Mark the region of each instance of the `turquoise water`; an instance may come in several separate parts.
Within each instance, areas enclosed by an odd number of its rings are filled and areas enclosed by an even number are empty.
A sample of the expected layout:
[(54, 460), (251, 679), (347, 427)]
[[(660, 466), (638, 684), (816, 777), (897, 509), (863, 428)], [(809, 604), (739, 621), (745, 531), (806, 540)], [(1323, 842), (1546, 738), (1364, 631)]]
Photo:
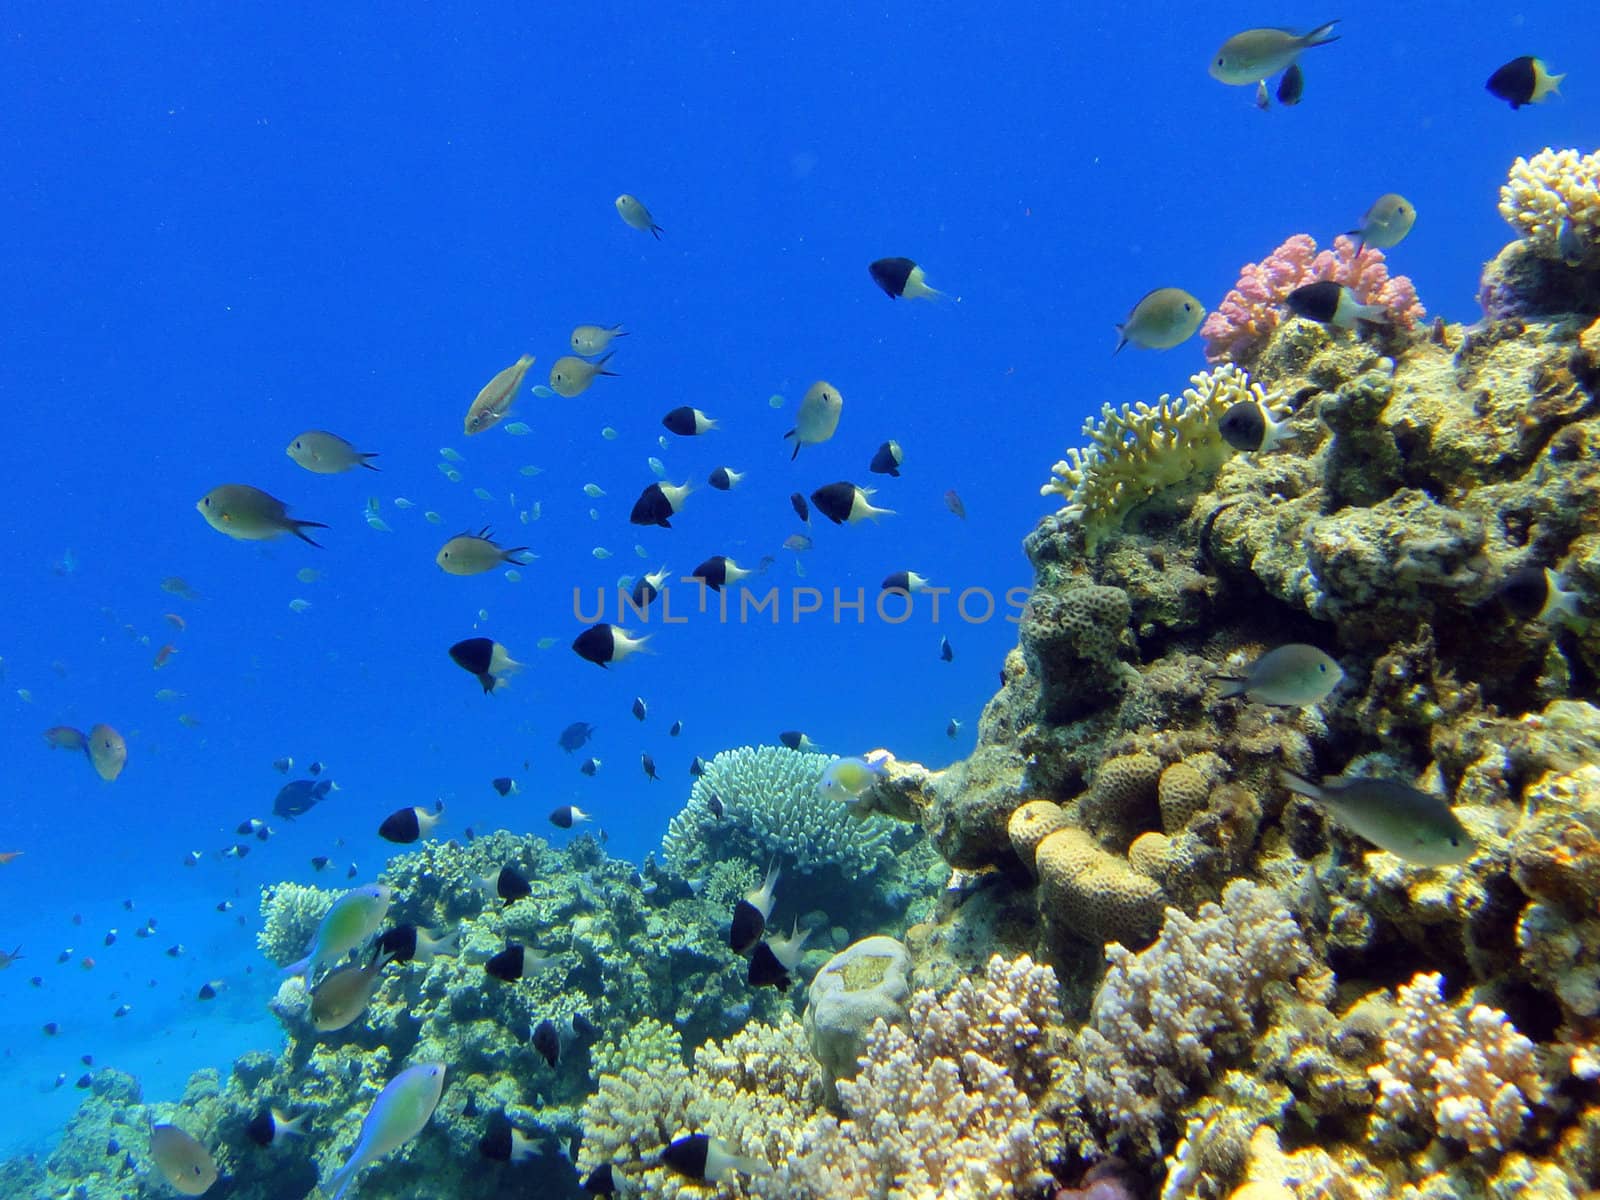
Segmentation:
[[(1489, 6), (1418, 18), (1362, 3), (1343, 8), (1343, 41), (1308, 54), (1305, 102), (1266, 113), (1204, 72), (1211, 49), (1240, 24), (1324, 20), (1322, 11), (1123, 10), (1070, 17), (1057, 6), (834, 6), (803, 14), (720, 4), (683, 13), (596, 6), (532, 14), (515, 7), (349, 8), (334, 14), (26, 7), (0, 17), (6, 182), (0, 190), (0, 396), (10, 417), (0, 785), (0, 912), (0, 947), (25, 955), (0, 976), (8, 1076), (28, 1103), (0, 1132), (0, 1153), (44, 1144), (75, 1104), (81, 1055), (140, 1074), (149, 1097), (173, 1097), (190, 1071), (277, 1041), (253, 930), (263, 882), (315, 879), (313, 854), (369, 877), (390, 851), (374, 830), (391, 809), (445, 800), (449, 833), (498, 827), (551, 833), (544, 814), (568, 802), (594, 812), (614, 854), (643, 857), (687, 796), (689, 759), (796, 729), (840, 753), (879, 747), (936, 766), (965, 754), (1015, 627), (928, 609), (899, 625), (830, 606), (900, 569), (996, 598), (1030, 581), (1019, 538), (1050, 506), (1036, 491), (1089, 412), (1182, 388), (1201, 347), (1110, 356), (1116, 323), (1149, 288), (1177, 284), (1214, 304), (1246, 263), (1299, 230), (1328, 241), (1383, 191), (1403, 191), (1421, 216), (1392, 265), (1412, 277), (1431, 312), (1471, 322), (1478, 267), (1510, 237), (1492, 202), (1512, 156), (1593, 138), (1595, 34), (1552, 6), (1512, 16)], [(574, 594), (665, 563), (682, 571), (719, 552), (751, 565), (774, 556), (764, 584), (823, 588), (824, 612), (796, 621), (696, 619), (655, 630), (652, 654), (603, 672), (571, 654)], [(524, 396), (514, 416), (532, 431), (463, 437), (460, 421), (479, 386), (524, 352), (539, 383), (578, 322), (623, 323), (611, 378), (571, 401)], [(206, 528), (194, 502), (219, 482), (251, 482), (329, 527), (322, 544), (233, 542)], [(876, 484), (895, 517), (838, 530), (815, 519), (809, 553), (780, 547), (799, 527), (786, 497), (837, 479)], [(432, 560), (446, 535), (486, 525), (540, 555), (517, 580), (444, 576)], [(1560, 99), (1514, 113), (1481, 88), (1500, 61), (1530, 51), (1573, 73)], [(129, 767), (113, 785), (40, 738), (47, 727), (100, 721), (127, 735)], [(283, 454), (291, 436), (325, 427), (380, 455), (381, 474), (310, 475)], [(626, 523), (652, 455), (700, 488), (670, 532)], [(820, 378), (846, 397), (839, 434), (791, 462), (782, 438), (802, 392)], [(268, 817), (282, 755), (322, 763), (341, 790), (294, 824)], [(528, 665), (505, 693), (486, 698), (444, 651), (474, 634), (496, 637)], [(872, 258), (905, 254), (959, 303), (888, 303), (865, 273)], [(661, 414), (686, 403), (721, 419), (715, 434), (659, 446)], [(576, 719), (597, 723), (592, 780), (554, 741)], [(640, 195), (665, 229), (659, 242), (618, 221), (613, 196)], [(905, 446), (903, 479), (869, 478), (865, 464), (886, 437)], [(243, 860), (217, 857), (251, 816), (276, 829)], [(702, 481), (722, 464), (749, 473), (727, 496)], [(441, 446), (461, 453), (460, 484), (436, 470)], [(200, 1007), (196, 988), (226, 978), (222, 999)], [(198, 600), (161, 590), (171, 575), (189, 581)], [(504, 774), (521, 790), (501, 800), (488, 781)], [(646, 783), (639, 754), (652, 754), (663, 781)], [(392, 533), (366, 524), (371, 499)]]

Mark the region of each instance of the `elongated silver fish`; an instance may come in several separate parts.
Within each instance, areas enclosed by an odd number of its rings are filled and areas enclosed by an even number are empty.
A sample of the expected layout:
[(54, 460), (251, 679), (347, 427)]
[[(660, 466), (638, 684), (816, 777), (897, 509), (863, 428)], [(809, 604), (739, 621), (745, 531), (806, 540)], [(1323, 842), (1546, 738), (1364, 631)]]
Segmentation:
[(1419, 866), (1441, 866), (1459, 864), (1471, 858), (1477, 845), (1445, 799), (1393, 779), (1371, 778), (1329, 779), (1318, 785), (1280, 767), (1279, 778), (1288, 789), (1318, 803), (1332, 819), (1373, 844)]

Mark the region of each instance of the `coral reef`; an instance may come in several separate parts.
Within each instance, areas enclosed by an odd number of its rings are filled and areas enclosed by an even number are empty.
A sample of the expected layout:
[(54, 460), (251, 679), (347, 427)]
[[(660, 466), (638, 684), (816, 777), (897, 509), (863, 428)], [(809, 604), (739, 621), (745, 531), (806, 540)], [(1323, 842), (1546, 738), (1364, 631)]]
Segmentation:
[(1176, 401), (1164, 393), (1154, 405), (1143, 402), (1114, 411), (1109, 404), (1103, 405), (1099, 419), (1087, 419), (1082, 430), (1092, 444), (1087, 450), (1069, 449), (1067, 458), (1052, 466), (1053, 479), (1041, 488), (1041, 495), (1060, 494), (1066, 501), (1061, 514), (1066, 521), (1082, 525), (1087, 551), (1092, 554), (1102, 538), (1117, 529), (1130, 510), (1170, 486), (1213, 471), (1233, 453), (1218, 429), (1219, 418), (1235, 403), (1253, 398), (1273, 413), (1273, 399), (1239, 369), (1227, 363), (1215, 370), (1191, 376), (1190, 385)]
[(1346, 236), (1336, 237), (1333, 249), (1319, 252), (1311, 236), (1297, 233), (1261, 261), (1243, 266), (1238, 282), (1200, 327), (1208, 362), (1248, 365), (1257, 357), (1286, 316), (1285, 300), (1292, 290), (1314, 282), (1332, 280), (1350, 288), (1360, 303), (1385, 306), (1396, 325), (1409, 332), (1426, 315), (1407, 276), (1389, 276), (1383, 252), (1373, 246), (1358, 249), (1354, 240)]
[(1137, 955), (1114, 943), (1106, 948), (1110, 968), (1095, 998), (1089, 1024), (1080, 1031), (1074, 1050), (1083, 1071), (1084, 1092), (1092, 1123), (1107, 1127), (1111, 1145), (1141, 1142), (1153, 1149), (1163, 1121), (1223, 1066), (1246, 1057), (1258, 1034), (1258, 1020), (1270, 997), (1310, 968), (1311, 954), (1295, 922), (1274, 892), (1238, 879), (1226, 887), (1220, 905), (1207, 903), (1193, 920), (1177, 909), (1168, 909), (1157, 941)]
[[(227, 1076), (199, 1072), (178, 1105), (143, 1105), (131, 1080), (101, 1071), (55, 1159), (0, 1165), (0, 1186), (21, 1195), (151, 1195), (143, 1131), (152, 1115), (203, 1135), (237, 1200), (306, 1197), (348, 1151), (368, 1101), (406, 1061), (447, 1061), (451, 1082), (429, 1128), (367, 1177), (375, 1195), (422, 1200), (446, 1177), (469, 1200), (522, 1192), (532, 1168), (551, 1194), (576, 1195), (577, 1173), (610, 1163), (636, 1194), (779, 1200), (1081, 1197), (1085, 1200), (1577, 1196), (1600, 1192), (1600, 328), (1583, 307), (1600, 273), (1547, 256), (1554, 213), (1590, 212), (1587, 158), (1546, 154), (1516, 166), (1502, 202), (1523, 234), (1484, 276), (1499, 322), (1424, 327), (1408, 282), (1387, 278), (1380, 253), (1296, 239), (1245, 277), (1210, 329), (1213, 353), (1251, 363), (1196, 376), (1182, 399), (1103, 413), (1044, 490), (1066, 502), (1026, 538), (1036, 582), (969, 757), (938, 772), (902, 762), (850, 807), (815, 794), (827, 756), (748, 746), (716, 756), (655, 858), (635, 870), (582, 836), (564, 850), (501, 832), (463, 846), (429, 841), (389, 863), (395, 919), (460, 932), (459, 953), (387, 967), (367, 1014), (342, 1032), (317, 1035), (300, 981), (286, 981), (272, 1005), (286, 1027), (283, 1054), (244, 1056)], [(1282, 770), (1305, 776), (1381, 777), (1445, 799), (1474, 842), (1464, 863), (1379, 849), (1345, 824), (1349, 811), (1284, 789)], [(803, 1021), (794, 996), (751, 987), (725, 940), (729, 907), (775, 856), (785, 860), (774, 923), (828, 928)], [(1222, 693), (1214, 682), (1286, 643), (1309, 643), (1338, 661), (1343, 681), (1315, 703), (1273, 706)], [(1279, 317), (1282, 294), (1311, 278), (1334, 278), (1394, 309), (1394, 327), (1358, 337)], [(263, 895), (262, 951), (279, 963), (299, 957), (332, 893), (284, 884)], [(687, 1131), (713, 1135), (755, 1170), (707, 1186), (684, 1182), (658, 1160)], [(1278, 449), (1235, 455), (1216, 421), (1242, 398), (1268, 407), (1296, 436)], [(489, 1162), (475, 1148), (488, 1119), (503, 1114), (538, 1145), (537, 1168)], [(310, 1117), (305, 1142), (261, 1152), (243, 1126), (267, 1102)], [(483, 966), (511, 940), (528, 946), (527, 977), (503, 987)], [(529, 878), (532, 895), (504, 906), (483, 883), (505, 864)], [(531, 1030), (547, 1019), (559, 1030), (556, 1063), (534, 1049)]]
[(1547, 147), (1530, 158), (1519, 157), (1512, 163), (1506, 183), (1500, 188), (1499, 212), (1538, 257), (1561, 262), (1564, 256), (1558, 237), (1563, 219), (1570, 224), (1573, 242), (1582, 253), (1578, 261), (1565, 264), (1574, 268), (1600, 268), (1600, 152), (1581, 154), (1572, 148), (1557, 151)]
[[(1054, 975), (1024, 958), (1012, 962), (995, 955), (979, 980), (966, 979), (945, 997), (925, 989), (913, 994), (904, 1026), (875, 1021), (867, 1034), (855, 1079), (839, 1081), (840, 1115), (823, 1107), (822, 1075), (806, 1049), (799, 1024), (786, 1014), (774, 1025), (753, 1025), (727, 1041), (701, 1047), (691, 1074), (670, 1031), (654, 1025), (596, 1056), (608, 1066), (584, 1115), (592, 1131), (579, 1158), (581, 1171), (608, 1162), (656, 1196), (699, 1195), (721, 1200), (819, 1200), (886, 1194), (909, 1200), (993, 1200), (1030, 1193), (1051, 1178), (1045, 1169), (1052, 1147), (1047, 1098), (1070, 1078), (1051, 1031), (1061, 1026)], [(713, 1133), (737, 1152), (771, 1167), (740, 1184), (692, 1188), (654, 1162), (666, 1140), (688, 1130)]]
[(1504, 1012), (1481, 1004), (1449, 1006), (1443, 999), (1441, 974), (1421, 974), (1399, 989), (1400, 1014), (1384, 1034), (1383, 1061), (1369, 1070), (1377, 1088), (1377, 1137), (1384, 1137), (1384, 1123), (1430, 1125), (1438, 1134), (1463, 1141), (1470, 1150), (1504, 1149), (1514, 1142), (1544, 1091), (1531, 1040), (1516, 1031)]
[[(779, 860), (789, 875), (816, 873), (831, 868), (848, 877), (863, 877), (885, 866), (894, 855), (896, 823), (876, 816), (857, 818), (846, 805), (816, 788), (832, 756), (775, 746), (747, 746), (719, 753), (706, 764), (705, 773), (694, 782), (688, 803), (670, 823), (663, 845), (665, 864), (686, 878), (696, 878), (711, 864), (734, 856), (760, 865)], [(722, 815), (712, 813), (709, 803), (712, 795), (721, 799)]]

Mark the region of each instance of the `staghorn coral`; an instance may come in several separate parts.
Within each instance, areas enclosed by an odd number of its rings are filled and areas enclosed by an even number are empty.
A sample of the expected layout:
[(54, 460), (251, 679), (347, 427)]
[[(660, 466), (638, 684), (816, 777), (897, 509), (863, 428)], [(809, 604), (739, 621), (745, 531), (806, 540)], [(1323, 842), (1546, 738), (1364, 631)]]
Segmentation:
[(1280, 417), (1275, 400), (1238, 368), (1229, 364), (1191, 377), (1190, 385), (1176, 401), (1164, 393), (1154, 405), (1141, 402), (1117, 411), (1103, 404), (1099, 419), (1086, 419), (1082, 432), (1092, 443), (1087, 450), (1068, 449), (1068, 458), (1052, 466), (1053, 479), (1040, 489), (1042, 495), (1058, 494), (1067, 501), (1059, 516), (1082, 527), (1086, 550), (1091, 556), (1102, 539), (1119, 528), (1128, 512), (1168, 487), (1214, 471), (1234, 453), (1218, 431), (1219, 418), (1237, 401), (1253, 399)]
[(1389, 309), (1393, 320), (1408, 331), (1426, 316), (1408, 276), (1389, 276), (1382, 250), (1363, 246), (1358, 253), (1355, 242), (1345, 235), (1335, 238), (1333, 249), (1319, 252), (1311, 236), (1297, 233), (1259, 262), (1244, 265), (1238, 282), (1200, 327), (1208, 363), (1250, 363), (1262, 350), (1287, 313), (1284, 303), (1291, 290), (1317, 281), (1334, 280), (1350, 288), (1360, 303), (1381, 305)]
[(1400, 1014), (1384, 1037), (1384, 1061), (1369, 1070), (1378, 1090), (1374, 1136), (1392, 1139), (1395, 1125), (1415, 1124), (1466, 1143), (1470, 1150), (1504, 1149), (1516, 1138), (1544, 1090), (1530, 1039), (1518, 1032), (1503, 1012), (1481, 1004), (1447, 1005), (1442, 995), (1443, 976), (1433, 973), (1418, 975), (1399, 989)]
[[(667, 866), (688, 878), (698, 878), (712, 863), (733, 855), (762, 866), (774, 859), (782, 861), (786, 874), (806, 874), (832, 867), (852, 878), (864, 877), (884, 866), (894, 853), (896, 822), (876, 814), (858, 819), (844, 803), (818, 792), (817, 785), (832, 758), (823, 754), (797, 751), (781, 746), (746, 746), (716, 754), (693, 786), (688, 804), (671, 820), (663, 845)], [(725, 811), (720, 819), (709, 810), (710, 796), (719, 796)]]
[(1207, 1076), (1231, 1059), (1242, 1057), (1258, 1033), (1258, 1021), (1272, 986), (1289, 982), (1310, 967), (1312, 957), (1295, 921), (1274, 891), (1237, 879), (1224, 890), (1221, 904), (1206, 903), (1196, 919), (1169, 908), (1157, 942), (1137, 955), (1114, 943), (1106, 948), (1109, 969), (1094, 1002), (1090, 1022), (1078, 1034), (1074, 1052), (1084, 1071), (1084, 1092), (1092, 1123), (1107, 1130), (1110, 1142), (1154, 1150), (1161, 1130)]
[(1570, 221), (1584, 255), (1578, 266), (1600, 267), (1600, 152), (1581, 154), (1575, 149), (1556, 150), (1547, 147), (1530, 158), (1516, 157), (1500, 190), (1499, 213), (1541, 259), (1561, 261), (1563, 256), (1558, 243), (1558, 231), (1563, 218)]

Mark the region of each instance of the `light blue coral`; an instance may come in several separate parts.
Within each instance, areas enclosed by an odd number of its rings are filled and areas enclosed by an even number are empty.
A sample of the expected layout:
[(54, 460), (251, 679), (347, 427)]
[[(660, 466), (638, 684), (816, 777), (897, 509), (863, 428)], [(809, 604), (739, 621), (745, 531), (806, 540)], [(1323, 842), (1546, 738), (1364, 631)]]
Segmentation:
[[(787, 873), (804, 874), (833, 866), (851, 878), (862, 878), (884, 865), (894, 853), (892, 839), (897, 823), (879, 816), (856, 817), (846, 804), (818, 792), (817, 785), (832, 757), (820, 753), (795, 751), (781, 746), (746, 746), (718, 753), (694, 785), (687, 805), (671, 821), (663, 842), (664, 858), (672, 869), (689, 878), (700, 878), (713, 862), (733, 856), (758, 864), (780, 859)], [(724, 811), (720, 818), (711, 812), (711, 796), (719, 797)]]

